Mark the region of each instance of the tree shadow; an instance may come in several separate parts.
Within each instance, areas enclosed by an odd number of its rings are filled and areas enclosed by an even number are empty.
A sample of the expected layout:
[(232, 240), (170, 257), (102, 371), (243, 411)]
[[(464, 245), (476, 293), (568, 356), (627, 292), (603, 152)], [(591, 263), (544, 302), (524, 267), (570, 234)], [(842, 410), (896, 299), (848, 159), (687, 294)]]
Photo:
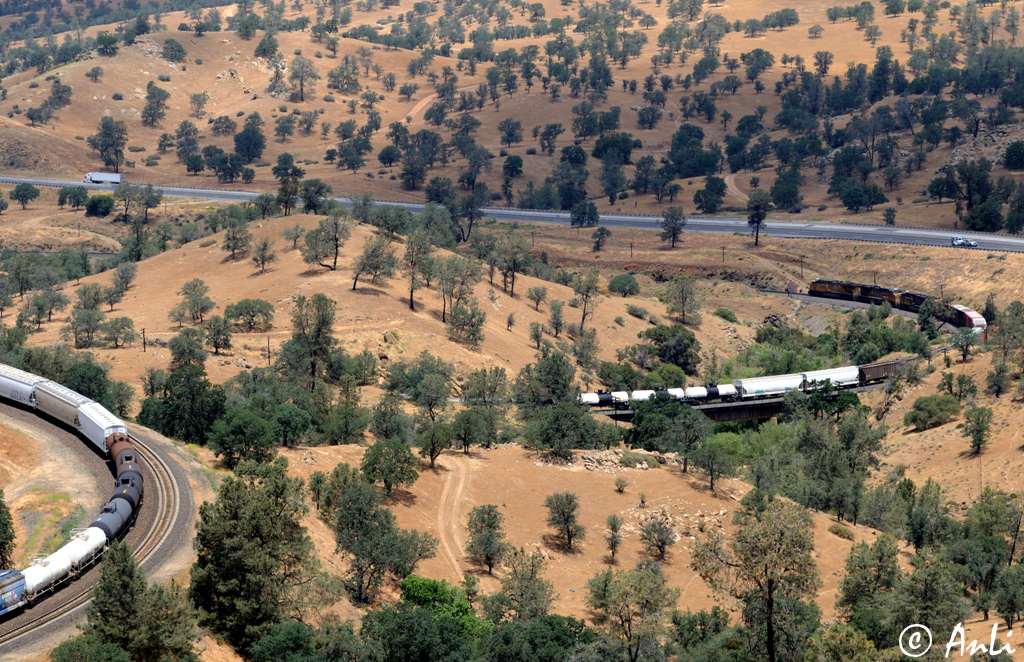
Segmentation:
[(577, 555), (582, 553), (578, 539), (576, 545), (571, 551), (568, 547), (565, 541), (560, 535), (548, 533), (542, 536), (542, 544), (549, 549), (560, 552), (564, 554)]
[(250, 274), (248, 278), (257, 278), (266, 275), (275, 271), (275, 269), (268, 267), (263, 271), (257, 270)]
[(397, 488), (393, 488), (392, 493), (384, 498), (384, 502), (390, 505), (401, 505), (407, 507), (414, 507), (418, 501), (418, 497), (410, 491)]
[(369, 286), (360, 286), (355, 289), (350, 291), (359, 294), (374, 296), (383, 296), (387, 294), (385, 291), (375, 287)]

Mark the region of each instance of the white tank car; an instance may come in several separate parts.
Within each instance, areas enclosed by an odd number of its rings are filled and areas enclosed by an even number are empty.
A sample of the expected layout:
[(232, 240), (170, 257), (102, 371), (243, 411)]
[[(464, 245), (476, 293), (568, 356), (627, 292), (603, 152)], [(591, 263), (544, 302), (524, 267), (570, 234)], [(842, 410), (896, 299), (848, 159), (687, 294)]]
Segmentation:
[(48, 556), (35, 562), (23, 571), (25, 578), (25, 594), (31, 599), (37, 595), (50, 589), (55, 584), (68, 576), (72, 567), (71, 561), (63, 547)]
[(682, 400), (685, 396), (685, 388), (670, 388), (666, 390), (668, 394), (678, 400)]
[(581, 393), (580, 398), (580, 402), (585, 405), (596, 406), (599, 404), (599, 395), (596, 393)]
[(631, 397), (631, 401), (646, 401), (654, 397), (656, 391), (652, 390), (644, 389), (646, 390), (636, 390), (632, 392)]
[(74, 570), (78, 571), (87, 565), (103, 551), (107, 541), (106, 536), (103, 531), (95, 527), (91, 527), (75, 534), (67, 545), (63, 548)]
[(708, 390), (704, 387), (687, 387), (685, 390), (685, 399), (706, 399), (708, 396)]
[(611, 391), (612, 401), (614, 405), (627, 405), (629, 401), (630, 393), (627, 391)]

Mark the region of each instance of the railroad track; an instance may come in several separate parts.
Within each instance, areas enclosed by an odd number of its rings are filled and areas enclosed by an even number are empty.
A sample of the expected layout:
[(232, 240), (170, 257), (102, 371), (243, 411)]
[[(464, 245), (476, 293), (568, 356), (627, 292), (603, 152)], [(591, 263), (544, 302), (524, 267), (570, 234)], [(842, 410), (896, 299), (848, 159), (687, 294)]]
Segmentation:
[[(148, 507), (157, 509), (152, 525), (132, 551), (140, 566), (157, 551), (170, 534), (180, 506), (180, 494), (166, 461), (145, 442), (134, 435), (128, 434), (133, 444), (147, 462), (146, 490), (143, 503)], [(61, 596), (64, 600), (39, 615), (9, 631), (0, 633), (0, 648), (28, 634), (40, 627), (83, 608), (91, 599), (91, 586), (81, 586), (80, 590), (70, 589), (71, 597)], [(30, 609), (40, 610), (46, 606), (46, 598)]]

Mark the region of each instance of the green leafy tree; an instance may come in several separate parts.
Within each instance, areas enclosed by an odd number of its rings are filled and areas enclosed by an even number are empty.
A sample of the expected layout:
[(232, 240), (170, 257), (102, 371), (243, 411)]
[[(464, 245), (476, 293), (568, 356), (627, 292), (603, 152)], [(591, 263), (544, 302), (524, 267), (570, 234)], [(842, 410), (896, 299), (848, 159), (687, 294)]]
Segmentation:
[(431, 422), (422, 429), (417, 435), (416, 442), (420, 449), (420, 455), (429, 459), (431, 469), (435, 468), (436, 460), (444, 450), (451, 448), (453, 441), (453, 430), (449, 424), (436, 422)]
[(79, 635), (62, 643), (51, 652), (49, 658), (50, 662), (132, 662), (129, 653), (115, 644), (105, 642), (92, 635)]
[(966, 362), (969, 356), (971, 348), (976, 344), (977, 340), (974, 330), (970, 328), (962, 327), (957, 330), (953, 335), (951, 339), (951, 343), (955, 349), (961, 352), (962, 356), (962, 362)]
[(239, 325), (243, 330), (250, 332), (264, 330), (271, 328), (274, 316), (274, 307), (270, 302), (260, 299), (244, 299), (225, 307), (224, 317), (233, 323)]
[(201, 329), (205, 336), (205, 341), (206, 345), (214, 350), (215, 354), (219, 354), (221, 350), (227, 350), (231, 348), (232, 344), (232, 326), (228, 319), (220, 315), (216, 315), (211, 317), (202, 324)]
[(28, 203), (36, 199), (40, 196), (40, 190), (31, 184), (24, 182), (16, 185), (14, 189), (8, 195), (9, 198), (20, 203), (23, 209), (26, 209)]
[(708, 476), (710, 490), (714, 493), (714, 486), (717, 479), (731, 475), (735, 469), (736, 461), (730, 448), (722, 441), (714, 438), (698, 446), (692, 453), (692, 461), (695, 466), (705, 472)]
[(489, 504), (475, 507), (470, 513), (468, 526), (469, 538), (466, 549), (468, 555), (476, 564), (487, 566), (488, 575), (492, 574), (493, 569), (507, 553), (509, 548), (505, 541), (505, 535), (502, 527), (504, 518), (497, 506)]
[(89, 147), (98, 152), (105, 166), (114, 167), (114, 173), (119, 172), (119, 166), (124, 162), (124, 149), (127, 143), (128, 135), (126, 123), (109, 116), (105, 116), (101, 119), (98, 132), (86, 139)]
[(543, 301), (547, 299), (548, 291), (546, 287), (542, 286), (534, 286), (529, 288), (526, 294), (528, 300), (529, 300), (535, 304), (535, 308), (539, 313), (539, 306)]
[(993, 412), (991, 408), (985, 407), (971, 407), (966, 410), (963, 423), (957, 425), (957, 429), (961, 430), (961, 434), (970, 440), (972, 451), (976, 454), (980, 454), (990, 435), (993, 418)]
[(734, 535), (732, 541), (727, 544), (723, 535), (715, 529), (693, 546), (691, 565), (715, 591), (729, 593), (741, 601), (748, 611), (747, 620), (759, 629), (765, 659), (776, 662), (780, 659), (783, 640), (799, 637), (799, 623), (794, 621), (791, 610), (795, 602), (813, 597), (821, 585), (813, 555), (812, 523), (806, 509), (794, 504), (772, 501), (759, 518), (750, 519)]
[(588, 582), (588, 593), (586, 604), (599, 613), (608, 624), (611, 633), (625, 644), (625, 658), (631, 662), (639, 662), (649, 659), (649, 650), (658, 650), (660, 638), (664, 635), (666, 617), (679, 598), (679, 590), (670, 588), (659, 564), (642, 561), (635, 569), (613, 573), (611, 569), (603, 571)]
[(632, 296), (639, 293), (640, 287), (633, 274), (620, 274), (612, 278), (608, 286), (609, 292), (621, 294), (622, 297)]
[(272, 459), (275, 451), (275, 436), (272, 424), (250, 408), (238, 407), (228, 410), (225, 415), (214, 424), (209, 444), (224, 466), (231, 470), (244, 460), (252, 460), (256, 462), (266, 462)]
[(622, 531), (623, 521), (622, 517), (616, 514), (610, 514), (606, 521), (606, 530), (605, 539), (609, 552), (611, 563), (615, 564), (615, 557), (624, 539), (624, 535)]
[(3, 490), (0, 490), (0, 567), (6, 568), (10, 568), (14, 566), (13, 559), (14, 550), (16, 546), (15, 539), (15, 534), (12, 516), (5, 500)]
[(216, 501), (202, 504), (194, 542), (197, 558), (190, 570), (190, 598), (199, 611), (200, 623), (221, 635), (238, 650), (246, 650), (299, 607), (302, 590), (309, 585), (317, 567), (313, 554), (313, 545), (300, 519), (307, 511), (302, 480), (287, 476), (287, 460), (278, 457), (273, 463), (242, 462), (235, 469), (235, 474), (222, 479)]
[(661, 237), (662, 241), (670, 241), (670, 248), (674, 249), (675, 245), (680, 238), (687, 221), (680, 206), (671, 206), (663, 212), (661, 221), (659, 223), (662, 229)]
[(136, 635), (135, 624), (124, 617), (126, 613), (134, 613), (143, 600), (146, 589), (146, 580), (128, 545), (122, 541), (114, 541), (104, 554), (99, 578), (92, 591), (92, 600), (86, 609), (87, 626), (83, 629), (84, 634), (93, 636), (103, 642), (115, 645), (126, 651), (130, 648)]
[(393, 276), (398, 263), (398, 259), (391, 248), (391, 239), (383, 234), (367, 238), (362, 252), (355, 260), (353, 266), (353, 292), (357, 289), (359, 279), (364, 275), (369, 275), (371, 284), (380, 284)]
[(563, 540), (567, 552), (572, 552), (574, 541), (585, 539), (586, 532), (585, 528), (578, 520), (579, 500), (576, 494), (568, 492), (550, 494), (545, 500), (545, 506), (548, 510), (548, 515), (546, 519), (547, 524), (556, 530), (558, 536)]
[(759, 245), (759, 236), (762, 225), (771, 207), (771, 195), (767, 192), (759, 189), (750, 193), (747, 206), (748, 212), (748, 225), (754, 230), (755, 236), (755, 246)]
[(376, 442), (367, 449), (361, 464), (361, 469), (366, 479), (372, 483), (380, 482), (384, 484), (386, 493), (390, 496), (395, 486), (410, 486), (418, 479), (420, 462), (405, 443), (398, 439), (384, 439)]
[(501, 581), (501, 591), (489, 605), (485, 605), (485, 611), (491, 612), (490, 617), (492, 621), (500, 621), (505, 614), (509, 613), (517, 619), (534, 619), (546, 615), (556, 597), (552, 583), (541, 576), (544, 569), (544, 559), (539, 549), (529, 554), (522, 548), (513, 548), (506, 556), (504, 560), (506, 571)]
[(703, 294), (698, 285), (695, 277), (687, 275), (681, 275), (675, 277), (667, 286), (661, 298), (666, 305), (669, 313), (677, 315), (683, 324), (700, 325), (701, 318), (699, 307), (703, 299)]
[(308, 264), (318, 264), (333, 271), (337, 269), (337, 262), (341, 249), (351, 235), (352, 224), (351, 220), (339, 214), (331, 214), (328, 218), (322, 219), (319, 223), (317, 228), (305, 233), (305, 244), (301, 249), (303, 260)]

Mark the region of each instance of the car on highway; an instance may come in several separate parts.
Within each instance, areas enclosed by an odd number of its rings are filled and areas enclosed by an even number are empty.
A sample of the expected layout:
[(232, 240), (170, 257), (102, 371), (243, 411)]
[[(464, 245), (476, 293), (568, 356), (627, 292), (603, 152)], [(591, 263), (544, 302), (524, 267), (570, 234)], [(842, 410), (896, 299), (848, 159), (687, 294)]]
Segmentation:
[(975, 240), (958, 236), (952, 238), (951, 243), (953, 247), (977, 247), (977, 243)]

